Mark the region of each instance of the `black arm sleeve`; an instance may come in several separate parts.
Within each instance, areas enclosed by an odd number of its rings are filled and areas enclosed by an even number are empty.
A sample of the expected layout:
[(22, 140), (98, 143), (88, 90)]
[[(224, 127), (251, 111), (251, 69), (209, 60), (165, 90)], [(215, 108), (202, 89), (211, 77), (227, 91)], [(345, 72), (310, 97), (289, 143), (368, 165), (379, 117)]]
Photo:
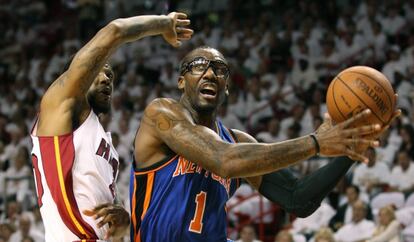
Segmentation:
[(319, 207), (321, 202), (326, 196), (336, 185), (339, 180), (343, 177), (354, 162), (354, 161), (346, 157), (338, 157), (325, 166), (310, 174), (298, 180), (289, 170), (285, 169), (279, 171), (264, 175), (261, 184), (259, 188), (259, 192), (268, 199), (278, 204), (289, 213), (292, 213), (299, 217), (306, 217), (310, 215)]

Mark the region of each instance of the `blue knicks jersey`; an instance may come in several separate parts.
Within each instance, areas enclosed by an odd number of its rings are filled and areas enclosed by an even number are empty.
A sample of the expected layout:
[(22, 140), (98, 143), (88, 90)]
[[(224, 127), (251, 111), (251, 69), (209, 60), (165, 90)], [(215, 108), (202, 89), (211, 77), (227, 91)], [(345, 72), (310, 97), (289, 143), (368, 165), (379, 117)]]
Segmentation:
[[(131, 229), (131, 242), (184, 242), (191, 241), (226, 242), (226, 215), (225, 204), (239, 186), (239, 179), (224, 179), (204, 169), (195, 163), (178, 155), (161, 161), (153, 166), (143, 169), (134, 168), (131, 175)], [(233, 144), (234, 140), (228, 130), (218, 120), (217, 125), (220, 137), (225, 141)]]

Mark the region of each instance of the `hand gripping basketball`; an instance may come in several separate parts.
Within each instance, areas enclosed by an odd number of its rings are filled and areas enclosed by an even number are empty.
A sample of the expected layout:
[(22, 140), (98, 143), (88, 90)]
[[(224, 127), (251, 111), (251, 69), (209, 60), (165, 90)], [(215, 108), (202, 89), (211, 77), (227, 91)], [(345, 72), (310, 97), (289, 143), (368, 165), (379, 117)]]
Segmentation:
[(381, 130), (381, 126), (379, 124), (361, 125), (361, 120), (368, 117), (372, 112), (368, 109), (334, 126), (331, 119), (328, 114), (325, 118), (324, 122), (316, 131), (315, 135), (320, 147), (320, 155), (328, 157), (339, 156), (345, 155), (355, 160), (358, 160), (366, 163), (368, 162), (368, 158), (364, 156), (363, 151), (359, 152), (353, 147), (362, 146), (378, 147), (379, 143), (375, 138), (364, 138), (376, 133)]

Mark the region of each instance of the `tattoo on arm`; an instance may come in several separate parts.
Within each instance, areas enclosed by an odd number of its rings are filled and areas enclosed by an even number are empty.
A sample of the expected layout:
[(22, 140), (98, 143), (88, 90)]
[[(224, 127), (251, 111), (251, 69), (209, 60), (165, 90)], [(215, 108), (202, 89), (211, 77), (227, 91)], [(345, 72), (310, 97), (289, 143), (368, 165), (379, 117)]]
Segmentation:
[(125, 27), (123, 27), (121, 32), (123, 39), (129, 41), (133, 41), (141, 38), (145, 36), (160, 34), (164, 30), (171, 24), (171, 19), (165, 16), (139, 16), (137, 17), (133, 17), (125, 19), (122, 19), (123, 24), (121, 25)]
[(65, 84), (65, 79), (66, 81), (65, 75), (63, 75), (61, 76), (50, 85), (52, 87), (56, 85), (60, 85), (58, 86), (63, 87)]
[(84, 91), (86, 93), (90, 87), (91, 83), (86, 80), (94, 80), (100, 71), (104, 63), (105, 63), (110, 51), (106, 48), (102, 47), (91, 47), (90, 51), (89, 49), (84, 50), (90, 52), (87, 54), (93, 58), (84, 58), (80, 60), (76, 67), (79, 71), (83, 71), (84, 73), (84, 81), (80, 81), (80, 89)]
[[(213, 172), (223, 169), (229, 172), (228, 176), (235, 177), (246, 177), (260, 175), (281, 169), (310, 157), (314, 154), (314, 146), (310, 137), (304, 137), (275, 144), (243, 143), (235, 144), (216, 143), (219, 138), (207, 132), (207, 128), (201, 127), (190, 122), (182, 113), (182, 107), (177, 103), (164, 103), (158, 103), (155, 110), (145, 112), (143, 122), (158, 130), (157, 132), (163, 134), (163, 138), (173, 151), (177, 149), (185, 154), (186, 158), (194, 162), (202, 162), (203, 167)], [(201, 157), (204, 160), (200, 161)]]
[(263, 170), (271, 168), (271, 170), (278, 170), (284, 168), (297, 162), (307, 158), (313, 155), (313, 150), (308, 148), (313, 146), (309, 139), (305, 138), (301, 138), (286, 142), (275, 144), (252, 144), (237, 146), (231, 151), (230, 156), (236, 158), (240, 160), (245, 159), (255, 159), (261, 162), (254, 162), (251, 168), (258, 167), (259, 170)]

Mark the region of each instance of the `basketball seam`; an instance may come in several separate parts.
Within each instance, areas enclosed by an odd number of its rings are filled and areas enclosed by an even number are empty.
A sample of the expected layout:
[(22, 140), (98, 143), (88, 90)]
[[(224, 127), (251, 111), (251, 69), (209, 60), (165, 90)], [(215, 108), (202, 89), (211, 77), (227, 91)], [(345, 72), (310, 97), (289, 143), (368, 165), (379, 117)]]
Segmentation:
[[(380, 82), (379, 82), (375, 79), (368, 75), (367, 74), (355, 71), (348, 71), (351, 72), (356, 73), (367, 77), (369, 78), (378, 84), (383, 90), (384, 91), (388, 94), (387, 90), (385, 90), (387, 89), (383, 87)], [(391, 104), (391, 106), (393, 102), (389, 96), (390, 95), (386, 95), (389, 100)], [(391, 86), (392, 91), (394, 91), (392, 87)]]
[(335, 96), (335, 85), (336, 77), (333, 81), (332, 86), (332, 98), (334, 102), (336, 108), (339, 113), (344, 119), (344, 120), (348, 119), (346, 117), (341, 111), (336, 101)]
[[(370, 107), (353, 91), (339, 76), (338, 79), (353, 93), (366, 107)], [(387, 122), (384, 122), (384, 120), (378, 116), (375, 112), (370, 112), (373, 114), (384, 124)]]

